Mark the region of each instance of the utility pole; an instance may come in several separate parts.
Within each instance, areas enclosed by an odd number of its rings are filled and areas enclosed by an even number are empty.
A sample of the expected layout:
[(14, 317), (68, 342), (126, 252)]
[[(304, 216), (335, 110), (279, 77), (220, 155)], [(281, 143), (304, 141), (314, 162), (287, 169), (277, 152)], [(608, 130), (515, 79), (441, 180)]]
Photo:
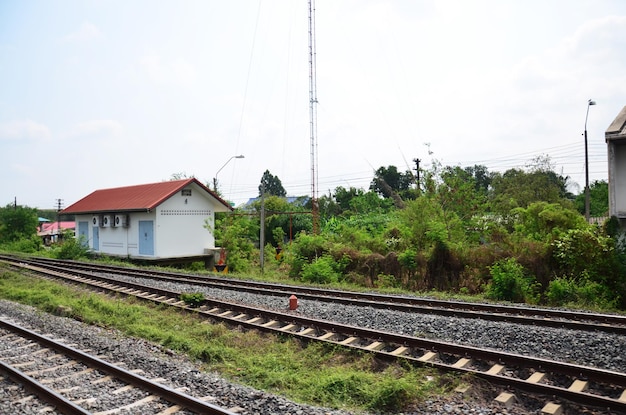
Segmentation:
[(62, 206), (63, 200), (59, 198), (60, 199), (56, 199), (57, 211), (57, 242), (61, 241), (60, 240), (61, 232), (61, 227), (60, 222), (61, 224), (60, 215), (60, 211), (62, 210)]
[(589, 177), (588, 154), (587, 128), (587, 123), (589, 111), (589, 107), (596, 104), (596, 102), (589, 98), (588, 102), (585, 121), (584, 134), (585, 156), (585, 218), (588, 224), (590, 220), (590, 200)]
[(261, 200), (260, 223), (260, 264), (261, 274), (265, 273), (264, 272), (264, 256), (265, 234), (265, 187), (264, 183), (261, 183)]
[(416, 158), (413, 159), (413, 160), (416, 164), (416, 170), (415, 168), (416, 174), (416, 186), (417, 184), (418, 195), (420, 192), (420, 169), (419, 165), (421, 161), (420, 159)]

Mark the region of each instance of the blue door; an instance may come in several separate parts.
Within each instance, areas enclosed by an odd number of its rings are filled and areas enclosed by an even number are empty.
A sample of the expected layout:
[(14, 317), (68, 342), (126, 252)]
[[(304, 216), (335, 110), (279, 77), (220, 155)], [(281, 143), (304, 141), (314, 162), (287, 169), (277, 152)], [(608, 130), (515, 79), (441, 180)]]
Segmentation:
[(96, 226), (94, 226), (93, 229), (93, 250), (95, 251), (99, 251), (99, 228)]
[(154, 238), (153, 234), (154, 230), (153, 225), (153, 221), (139, 221), (139, 255), (154, 255)]
[(78, 224), (78, 240), (82, 247), (88, 247), (88, 239), (89, 241), (88, 229), (89, 223), (86, 221), (79, 221)]

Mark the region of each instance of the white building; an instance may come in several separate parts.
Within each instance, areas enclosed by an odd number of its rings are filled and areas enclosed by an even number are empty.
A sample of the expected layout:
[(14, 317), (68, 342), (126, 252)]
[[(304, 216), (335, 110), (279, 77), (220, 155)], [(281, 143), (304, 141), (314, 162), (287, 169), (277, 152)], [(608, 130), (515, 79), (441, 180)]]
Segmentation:
[(203, 259), (210, 264), (216, 250), (213, 230), (215, 212), (223, 212), (232, 211), (232, 207), (225, 201), (195, 178), (181, 180), (97, 190), (63, 210), (61, 214), (75, 214), (76, 235), (84, 241), (94, 253), (157, 261), (173, 259)]

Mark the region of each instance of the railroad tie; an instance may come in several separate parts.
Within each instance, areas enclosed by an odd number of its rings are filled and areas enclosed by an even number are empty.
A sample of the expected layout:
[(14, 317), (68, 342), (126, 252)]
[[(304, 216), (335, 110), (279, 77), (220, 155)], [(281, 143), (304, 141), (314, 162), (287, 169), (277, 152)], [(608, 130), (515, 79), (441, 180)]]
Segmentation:
[(332, 332), (328, 332), (323, 335), (318, 337), (318, 339), (323, 340), (332, 340), (336, 335), (336, 334)]
[(541, 413), (547, 415), (561, 415), (563, 414), (563, 410), (562, 405), (551, 402), (549, 402), (542, 408)]
[(429, 351), (419, 358), (418, 359), (419, 361), (426, 362), (430, 362), (438, 358), (438, 354), (434, 352)]
[(534, 383), (538, 383), (542, 381), (545, 378), (546, 374), (542, 372), (535, 372), (527, 378), (527, 382)]
[(359, 339), (357, 337), (353, 337), (351, 336), (340, 342), (341, 345), (349, 345)]
[(470, 359), (466, 358), (461, 358), (453, 365), (452, 366), (452, 367), (457, 368), (464, 368), (470, 365), (472, 362)]
[(410, 348), (403, 346), (401, 346), (390, 352), (391, 355), (396, 356), (401, 356), (405, 354), (409, 349)]
[(516, 400), (516, 399), (515, 395), (508, 392), (501, 392), (495, 399), (495, 401), (503, 405), (509, 410)]
[(572, 383), (568, 389), (572, 391), (579, 392), (583, 392), (587, 390), (588, 386), (588, 382), (586, 381), (579, 380), (577, 379)]
[(382, 342), (375, 341), (365, 347), (366, 350), (375, 351), (381, 350), (384, 346), (384, 343)]
[(499, 364), (494, 364), (486, 373), (490, 375), (498, 375), (504, 370), (504, 366)]

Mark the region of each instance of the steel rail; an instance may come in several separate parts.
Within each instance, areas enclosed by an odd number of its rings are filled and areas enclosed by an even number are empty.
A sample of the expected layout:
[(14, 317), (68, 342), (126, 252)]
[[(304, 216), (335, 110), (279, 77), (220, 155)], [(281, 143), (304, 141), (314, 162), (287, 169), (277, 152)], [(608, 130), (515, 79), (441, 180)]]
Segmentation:
[(268, 295), (295, 295), (300, 299), (323, 301), (359, 306), (366, 306), (411, 313), (420, 313), (485, 320), (586, 331), (599, 331), (617, 334), (626, 334), (626, 316), (595, 313), (582, 313), (571, 311), (528, 307), (449, 301), (423, 298), (367, 293), (363, 293), (324, 289), (221, 278), (211, 278), (195, 276), (187, 274), (148, 270), (137, 270), (121, 267), (98, 265), (93, 266), (73, 261), (33, 260), (33, 262), (50, 268), (50, 263), (59, 263), (61, 268), (70, 263), (72, 267), (87, 270), (99, 269), (103, 272), (111, 272), (143, 278), (161, 279), (181, 283), (190, 283), (230, 290), (236, 290)]
[[(290, 335), (306, 341), (321, 341), (376, 354), (381, 357), (407, 360), (421, 364), (429, 365), (443, 370), (469, 373), (503, 386), (513, 386), (522, 390), (547, 396), (556, 396), (580, 404), (606, 408), (626, 414), (626, 401), (530, 381), (443, 363), (424, 360), (416, 354), (427, 351), (477, 359), (484, 362), (507, 365), (511, 368), (520, 367), (595, 382), (613, 387), (626, 388), (626, 374), (595, 368), (582, 366), (515, 354), (374, 330), (340, 324), (226, 302), (205, 299), (201, 308), (191, 308), (179, 299), (180, 293), (115, 280), (72, 269), (69, 273), (77, 274), (75, 283), (91, 285), (96, 289), (110, 291), (176, 307), (215, 319), (252, 329)], [(24, 264), (23, 268), (60, 278), (70, 278), (61, 273)], [(353, 342), (357, 337), (362, 342)], [(378, 345), (382, 345), (387, 350), (382, 350)], [(397, 353), (404, 348), (407, 352)]]
[(6, 373), (8, 377), (22, 384), (26, 389), (30, 390), (42, 400), (49, 403), (62, 413), (68, 415), (88, 415), (92, 413), (69, 401), (62, 395), (47, 387), (33, 378), (25, 374), (18, 369), (0, 361), (0, 372)]
[(10, 323), (0, 318), (0, 327), (30, 339), (73, 358), (84, 363), (90, 367), (95, 368), (118, 378), (129, 384), (139, 387), (163, 398), (167, 401), (201, 414), (220, 415), (234, 415), (234, 413), (191, 396), (177, 391), (167, 386), (152, 381), (146, 378), (109, 363), (103, 360), (74, 348), (55, 341), (45, 336), (43, 336), (31, 330)]

